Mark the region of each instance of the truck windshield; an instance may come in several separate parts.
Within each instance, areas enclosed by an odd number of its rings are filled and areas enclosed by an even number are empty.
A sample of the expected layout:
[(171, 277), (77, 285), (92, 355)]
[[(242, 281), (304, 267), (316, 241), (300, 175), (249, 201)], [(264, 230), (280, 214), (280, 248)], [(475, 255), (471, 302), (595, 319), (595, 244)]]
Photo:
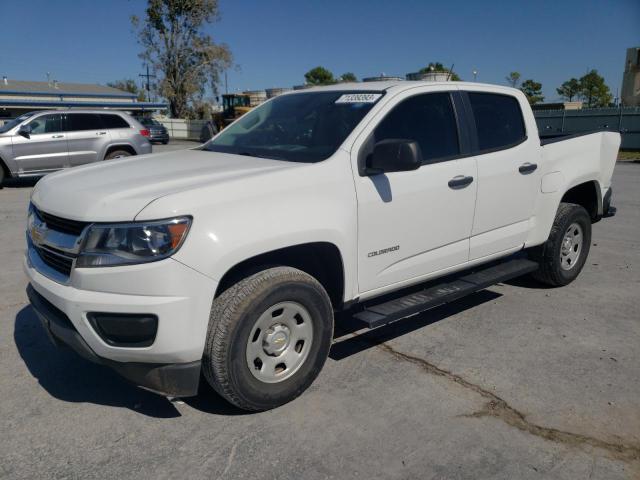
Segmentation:
[(204, 146), (205, 150), (289, 161), (310, 163), (322, 161), (332, 155), (356, 126), (382, 96), (384, 92), (348, 91), (324, 91), (289, 94), (278, 97), (245, 114), (239, 121), (222, 131), (219, 135)]

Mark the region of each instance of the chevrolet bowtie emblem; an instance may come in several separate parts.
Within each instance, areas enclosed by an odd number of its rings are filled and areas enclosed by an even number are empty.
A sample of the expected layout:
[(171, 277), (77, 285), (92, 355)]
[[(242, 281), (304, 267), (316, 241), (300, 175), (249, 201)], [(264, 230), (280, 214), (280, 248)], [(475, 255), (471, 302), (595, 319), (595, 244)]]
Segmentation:
[(31, 228), (30, 232), (32, 241), (39, 244), (44, 240), (48, 229), (47, 225), (44, 222), (40, 223), (34, 223)]

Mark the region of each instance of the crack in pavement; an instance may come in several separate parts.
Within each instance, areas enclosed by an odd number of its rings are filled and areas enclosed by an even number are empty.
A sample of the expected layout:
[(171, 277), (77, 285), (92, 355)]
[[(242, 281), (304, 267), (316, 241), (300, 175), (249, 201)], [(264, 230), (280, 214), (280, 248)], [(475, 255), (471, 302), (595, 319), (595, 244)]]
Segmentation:
[(495, 394), (477, 385), (470, 382), (459, 376), (432, 364), (422, 358), (398, 351), (386, 343), (375, 345), (385, 352), (392, 355), (397, 359), (413, 364), (430, 374), (444, 378), (478, 394), (488, 400), (482, 410), (464, 416), (468, 418), (494, 417), (519, 430), (550, 441), (571, 446), (581, 447), (588, 446), (606, 451), (615, 458), (627, 462), (636, 462), (640, 460), (640, 446), (609, 442), (585, 435), (564, 431), (535, 424), (529, 421), (524, 414), (509, 405), (506, 401)]

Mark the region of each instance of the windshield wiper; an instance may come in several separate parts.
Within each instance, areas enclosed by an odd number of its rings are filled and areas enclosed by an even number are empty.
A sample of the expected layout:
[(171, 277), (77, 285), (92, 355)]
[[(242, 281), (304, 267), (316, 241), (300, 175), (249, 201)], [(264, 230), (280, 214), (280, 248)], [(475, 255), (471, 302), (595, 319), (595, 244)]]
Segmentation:
[(248, 156), (266, 159), (281, 160), (285, 160), (285, 161), (289, 160), (285, 158), (280, 156), (268, 154), (261, 154), (253, 152), (246, 151), (243, 151), (239, 152), (228, 152), (230, 153), (244, 156)]

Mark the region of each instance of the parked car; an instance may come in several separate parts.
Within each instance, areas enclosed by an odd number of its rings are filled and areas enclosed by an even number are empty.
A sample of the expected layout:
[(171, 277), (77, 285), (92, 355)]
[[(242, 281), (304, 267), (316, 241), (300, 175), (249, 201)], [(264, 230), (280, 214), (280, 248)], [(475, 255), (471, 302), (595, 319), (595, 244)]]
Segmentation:
[(28, 221), (28, 247), (24, 262), (31, 304), (56, 342), (69, 345), (84, 357), (109, 366), (139, 386), (170, 396), (196, 395), (201, 373), (218, 393), (243, 410), (268, 410), (301, 395), (319, 373), (331, 348), (335, 311), (347, 310), (370, 329), (388, 324), (511, 278), (530, 273), (549, 286), (566, 286), (580, 274), (590, 249), (592, 223), (613, 214), (611, 181), (620, 140), (619, 133), (604, 132), (540, 141), (533, 114), (524, 94), (512, 88), (457, 82), (374, 82), (316, 88), (275, 97), (245, 115), (201, 147), (108, 165), (93, 165), (46, 177), (34, 188)]
[(156, 120), (148, 117), (139, 118), (140, 123), (146, 127), (150, 131), (149, 140), (152, 142), (160, 142), (165, 145), (168, 144), (170, 138), (167, 130), (165, 126)]
[(61, 169), (99, 161), (142, 154), (151, 153), (152, 148), (149, 142), (149, 130), (126, 113), (115, 111), (95, 110), (54, 110), (33, 112), (22, 115), (0, 127), (0, 184), (5, 177), (19, 177), (40, 176)]

